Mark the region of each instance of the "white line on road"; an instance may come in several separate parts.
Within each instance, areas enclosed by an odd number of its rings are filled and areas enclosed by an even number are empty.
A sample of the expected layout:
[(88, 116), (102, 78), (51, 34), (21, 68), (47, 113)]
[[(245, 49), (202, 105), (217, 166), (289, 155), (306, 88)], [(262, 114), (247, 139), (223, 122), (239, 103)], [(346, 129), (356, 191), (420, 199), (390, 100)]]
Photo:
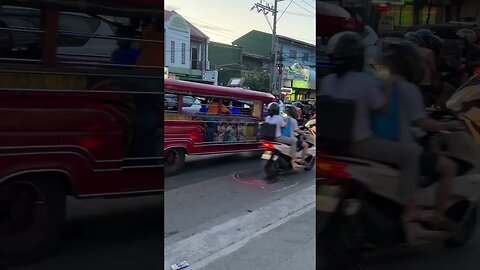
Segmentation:
[(190, 269), (198, 269), (205, 266), (214, 261), (237, 250), (246, 244), (252, 239), (273, 229), (301, 214), (314, 208), (315, 198), (315, 187), (313, 185), (291, 194), (271, 203), (252, 212), (232, 219), (222, 224), (216, 225), (206, 230), (182, 240), (175, 242), (169, 241), (168, 236), (165, 240), (165, 270), (170, 269), (170, 265), (181, 260), (185, 260), (189, 261), (191, 265)]
[(296, 186), (298, 185), (298, 182), (295, 183), (295, 184), (285, 187), (282, 188), (277, 190), (271, 191), (274, 192), (280, 192)]

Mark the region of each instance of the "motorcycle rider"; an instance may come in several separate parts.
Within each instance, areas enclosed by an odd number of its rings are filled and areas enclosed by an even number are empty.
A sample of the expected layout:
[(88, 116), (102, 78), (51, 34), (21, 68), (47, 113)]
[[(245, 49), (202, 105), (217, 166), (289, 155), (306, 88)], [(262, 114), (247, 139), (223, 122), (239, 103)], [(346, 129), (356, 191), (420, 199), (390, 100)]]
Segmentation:
[(301, 165), (305, 165), (305, 158), (307, 157), (308, 151), (308, 144), (300, 139), (295, 137), (295, 133), (302, 135), (306, 134), (305, 133), (305, 132), (299, 129), (299, 125), (297, 120), (298, 118), (298, 111), (296, 107), (291, 105), (286, 105), (285, 110), (285, 111), (288, 116), (287, 121), (290, 121), (290, 137), (296, 139), (296, 147), (302, 149), (302, 154), (301, 158), (296, 160), (297, 163)]
[(463, 41), (461, 49), (461, 58), (465, 63), (467, 67), (468, 73), (471, 74), (474, 68), (480, 66), (480, 47), (475, 44), (477, 37), (476, 33), (473, 30), (466, 28), (457, 31), (456, 35), (460, 37)]
[(329, 56), (335, 72), (327, 76), (321, 80), (320, 94), (338, 98), (354, 100), (356, 106), (353, 127), (353, 137), (351, 145), (347, 151), (354, 156), (381, 162), (388, 162), (398, 166), (401, 173), (401, 179), (397, 190), (399, 202), (405, 205), (404, 219), (409, 220), (415, 215), (417, 210), (413, 199), (413, 195), (419, 175), (418, 161), (421, 151), (421, 146), (412, 142), (401, 143), (383, 139), (374, 135), (371, 126), (371, 112), (376, 111), (386, 111), (390, 108), (391, 89), (387, 89), (384, 94), (377, 88), (375, 83), (369, 75), (363, 72), (365, 47), (361, 36), (352, 32), (342, 32), (332, 37), (329, 43)]
[(276, 124), (276, 131), (274, 140), (283, 143), (290, 145), (290, 151), (289, 151), (291, 159), (292, 165), (293, 166), (295, 165), (296, 153), (296, 138), (287, 137), (282, 135), (281, 128), (287, 127), (287, 123), (284, 117), (280, 116), (280, 107), (278, 103), (272, 101), (267, 108), (268, 112), (268, 116), (267, 116), (265, 121), (272, 124)]
[(419, 46), (417, 50), (418, 50), (420, 57), (420, 63), (422, 63), (423, 67), (424, 74), (422, 79), (419, 84), (422, 90), (426, 104), (426, 106), (434, 105), (435, 101), (428, 96), (439, 97), (438, 84), (437, 68), (435, 54), (433, 50), (429, 48), (432, 41), (435, 37), (434, 33), (428, 29), (421, 29), (414, 33), (417, 35), (416, 41)]
[[(424, 109), (422, 96), (419, 89), (416, 85), (421, 79), (418, 63), (420, 56), (416, 45), (408, 41), (402, 41), (401, 43), (388, 46), (384, 52), (383, 58), (383, 62), (390, 71), (394, 79), (394, 83), (398, 90), (399, 96), (398, 100), (399, 116), (398, 122), (400, 133), (399, 141), (404, 142), (412, 142), (413, 138), (410, 133), (410, 126), (413, 125), (419, 127), (423, 130), (429, 132), (434, 132), (461, 127), (461, 123), (456, 121), (446, 122), (439, 122), (432, 119), (427, 116)], [(446, 229), (447, 219), (444, 211), (449, 196), (451, 192), (452, 180), (456, 174), (457, 168), (456, 163), (449, 158), (435, 154), (429, 148), (424, 148), (420, 161), (421, 173), (425, 176), (432, 176), (436, 174), (440, 175), (439, 184), (436, 194), (435, 211), (435, 215), (432, 221), (437, 228), (442, 229)], [(424, 217), (420, 214), (413, 219), (426, 221)]]
[(298, 116), (296, 118), (299, 124), (302, 125), (304, 122), (304, 113), (305, 113), (304, 109), (304, 105), (299, 101), (296, 101), (291, 104), (297, 109), (297, 114)]

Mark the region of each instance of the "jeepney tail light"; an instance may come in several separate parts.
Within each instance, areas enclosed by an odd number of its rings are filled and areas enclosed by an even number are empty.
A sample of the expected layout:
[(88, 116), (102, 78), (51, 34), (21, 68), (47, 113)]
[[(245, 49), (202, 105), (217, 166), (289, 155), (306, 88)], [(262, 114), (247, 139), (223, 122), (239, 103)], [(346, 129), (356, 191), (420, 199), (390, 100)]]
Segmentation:
[(275, 150), (276, 149), (274, 144), (269, 142), (262, 142), (262, 148), (271, 150)]
[(102, 144), (102, 140), (96, 137), (85, 137), (80, 140), (80, 142), (81, 146), (85, 147), (87, 149), (93, 149), (97, 148)]
[(348, 165), (344, 163), (334, 161), (330, 160), (321, 159), (317, 160), (317, 169), (316, 174), (319, 175), (323, 175), (327, 177), (328, 180), (332, 177), (341, 180), (353, 179), (353, 177), (348, 173), (347, 168), (348, 170)]

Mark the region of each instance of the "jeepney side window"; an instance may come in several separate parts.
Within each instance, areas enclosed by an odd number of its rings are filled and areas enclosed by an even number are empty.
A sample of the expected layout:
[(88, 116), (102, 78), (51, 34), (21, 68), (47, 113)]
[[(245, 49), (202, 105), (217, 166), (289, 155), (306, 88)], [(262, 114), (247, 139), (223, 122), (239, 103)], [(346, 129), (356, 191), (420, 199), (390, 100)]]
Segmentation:
[(263, 119), (264, 103), (262, 101), (256, 100), (253, 103), (253, 108), (252, 115), (254, 118)]
[(182, 104), (182, 113), (189, 114), (207, 113), (208, 109), (208, 104), (205, 97), (202, 97), (194, 95), (183, 95), (182, 98), (183, 103)]
[(243, 116), (251, 116), (253, 103), (254, 102), (245, 100), (237, 99), (225, 99), (224, 101), (224, 105), (226, 105), (229, 109), (232, 115)]
[(166, 93), (164, 96), (164, 105), (165, 111), (170, 112), (178, 112), (178, 95), (169, 93)]
[(18, 6), (0, 6), (0, 57), (7, 58), (0, 62), (19, 63), (29, 64), (42, 62), (42, 52), (41, 50), (42, 34), (40, 22), (40, 10), (30, 8), (26, 9)]

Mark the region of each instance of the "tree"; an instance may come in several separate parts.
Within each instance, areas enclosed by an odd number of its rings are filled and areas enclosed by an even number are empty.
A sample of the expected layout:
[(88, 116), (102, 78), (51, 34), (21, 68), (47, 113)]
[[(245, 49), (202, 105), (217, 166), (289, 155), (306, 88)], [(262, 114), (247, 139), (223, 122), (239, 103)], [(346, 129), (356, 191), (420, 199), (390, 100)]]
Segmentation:
[(266, 92), (270, 93), (271, 91), (269, 84), (270, 76), (268, 72), (264, 71), (260, 71), (256, 72), (245, 72), (244, 75), (245, 80), (244, 82), (244, 86), (250, 88), (248, 89), (259, 91)]

